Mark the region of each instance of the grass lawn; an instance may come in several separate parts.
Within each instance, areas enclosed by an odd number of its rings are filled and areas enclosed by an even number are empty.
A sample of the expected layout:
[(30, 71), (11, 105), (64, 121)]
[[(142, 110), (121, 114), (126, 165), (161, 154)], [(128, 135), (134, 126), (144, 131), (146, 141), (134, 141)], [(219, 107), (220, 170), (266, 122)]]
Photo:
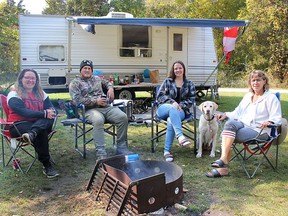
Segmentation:
[[(248, 179), (237, 160), (230, 163), (230, 177), (212, 179), (206, 178), (205, 173), (211, 169), (210, 164), (213, 160), (206, 151), (201, 159), (196, 159), (192, 147), (181, 148), (174, 145), (173, 150), (175, 161), (183, 170), (184, 188), (188, 190), (184, 195), (182, 204), (190, 208), (191, 212), (181, 212), (176, 215), (239, 215), (243, 216), (258, 215), (287, 215), (288, 209), (288, 157), (287, 139), (280, 146), (278, 170), (274, 172), (266, 163), (262, 165), (253, 179)], [(85, 190), (95, 165), (94, 144), (88, 144), (88, 154), (86, 159), (82, 159), (74, 149), (73, 130), (68, 127), (64, 127), (60, 122), (66, 116), (60, 116), (57, 131), (50, 143), (51, 152), (61, 176), (54, 180), (47, 179), (42, 173), (42, 165), (37, 161), (28, 174), (24, 175), (12, 169), (11, 164), (6, 168), (0, 167), (0, 215), (8, 216), (13, 215), (87, 215), (106, 215), (102, 205), (90, 199), (89, 194)], [(154, 154), (150, 152), (150, 127), (143, 125), (131, 125), (128, 132), (129, 144), (131, 150), (139, 154), (142, 160), (162, 160), (163, 140)], [(244, 93), (234, 93), (220, 92), (219, 111), (231, 111), (240, 101)], [(288, 93), (281, 93), (281, 100), (283, 116), (288, 119)], [(69, 94), (51, 94), (50, 98), (56, 101), (59, 98), (69, 99)], [(111, 137), (107, 136), (105, 141), (109, 152), (114, 152)], [(21, 163), (25, 164), (26, 157), (20, 157)], [(219, 142), (216, 149), (220, 149)]]

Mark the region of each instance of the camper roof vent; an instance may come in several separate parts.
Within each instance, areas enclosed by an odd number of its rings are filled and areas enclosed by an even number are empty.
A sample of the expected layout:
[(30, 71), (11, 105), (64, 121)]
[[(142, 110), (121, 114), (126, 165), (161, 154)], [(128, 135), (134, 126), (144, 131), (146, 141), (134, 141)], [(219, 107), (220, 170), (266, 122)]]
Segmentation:
[(109, 12), (106, 17), (111, 18), (133, 18), (133, 15), (129, 13), (123, 12)]

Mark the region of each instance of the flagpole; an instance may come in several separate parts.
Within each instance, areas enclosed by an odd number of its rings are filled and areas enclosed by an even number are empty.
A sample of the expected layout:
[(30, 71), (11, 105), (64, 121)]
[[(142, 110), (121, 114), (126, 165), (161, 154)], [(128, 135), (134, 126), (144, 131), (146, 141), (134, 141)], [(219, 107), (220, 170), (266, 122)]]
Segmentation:
[[(226, 57), (227, 53), (226, 55), (224, 54), (216, 66), (212, 72), (208, 77), (203, 84), (200, 85), (204, 86), (215, 72), (219, 67), (222, 62), (223, 62)], [(244, 33), (246, 29), (246, 28), (248, 25), (245, 27), (244, 27), (243, 31), (237, 36), (236, 41), (240, 40), (239, 39)]]
[(224, 60), (226, 58), (226, 54), (225, 56), (224, 54), (214, 69), (205, 81), (202, 85), (204, 86), (208, 81), (212, 75), (213, 75), (220, 65)]

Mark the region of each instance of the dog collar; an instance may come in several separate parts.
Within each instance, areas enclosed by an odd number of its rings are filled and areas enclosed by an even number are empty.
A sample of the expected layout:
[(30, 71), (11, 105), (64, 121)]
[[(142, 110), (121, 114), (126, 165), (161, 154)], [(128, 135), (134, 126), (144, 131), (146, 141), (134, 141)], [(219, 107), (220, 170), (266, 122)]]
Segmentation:
[(204, 115), (205, 120), (209, 121), (209, 122), (213, 120), (215, 116), (213, 115), (211, 119), (206, 119)]

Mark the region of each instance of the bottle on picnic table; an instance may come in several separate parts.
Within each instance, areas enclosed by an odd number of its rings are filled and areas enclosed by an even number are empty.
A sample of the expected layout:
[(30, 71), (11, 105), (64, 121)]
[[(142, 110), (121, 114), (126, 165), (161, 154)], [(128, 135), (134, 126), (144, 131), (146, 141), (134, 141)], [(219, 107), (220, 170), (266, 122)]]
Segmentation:
[(109, 80), (110, 84), (111, 82), (113, 86), (114, 84), (114, 79), (112, 74), (111, 73)]

